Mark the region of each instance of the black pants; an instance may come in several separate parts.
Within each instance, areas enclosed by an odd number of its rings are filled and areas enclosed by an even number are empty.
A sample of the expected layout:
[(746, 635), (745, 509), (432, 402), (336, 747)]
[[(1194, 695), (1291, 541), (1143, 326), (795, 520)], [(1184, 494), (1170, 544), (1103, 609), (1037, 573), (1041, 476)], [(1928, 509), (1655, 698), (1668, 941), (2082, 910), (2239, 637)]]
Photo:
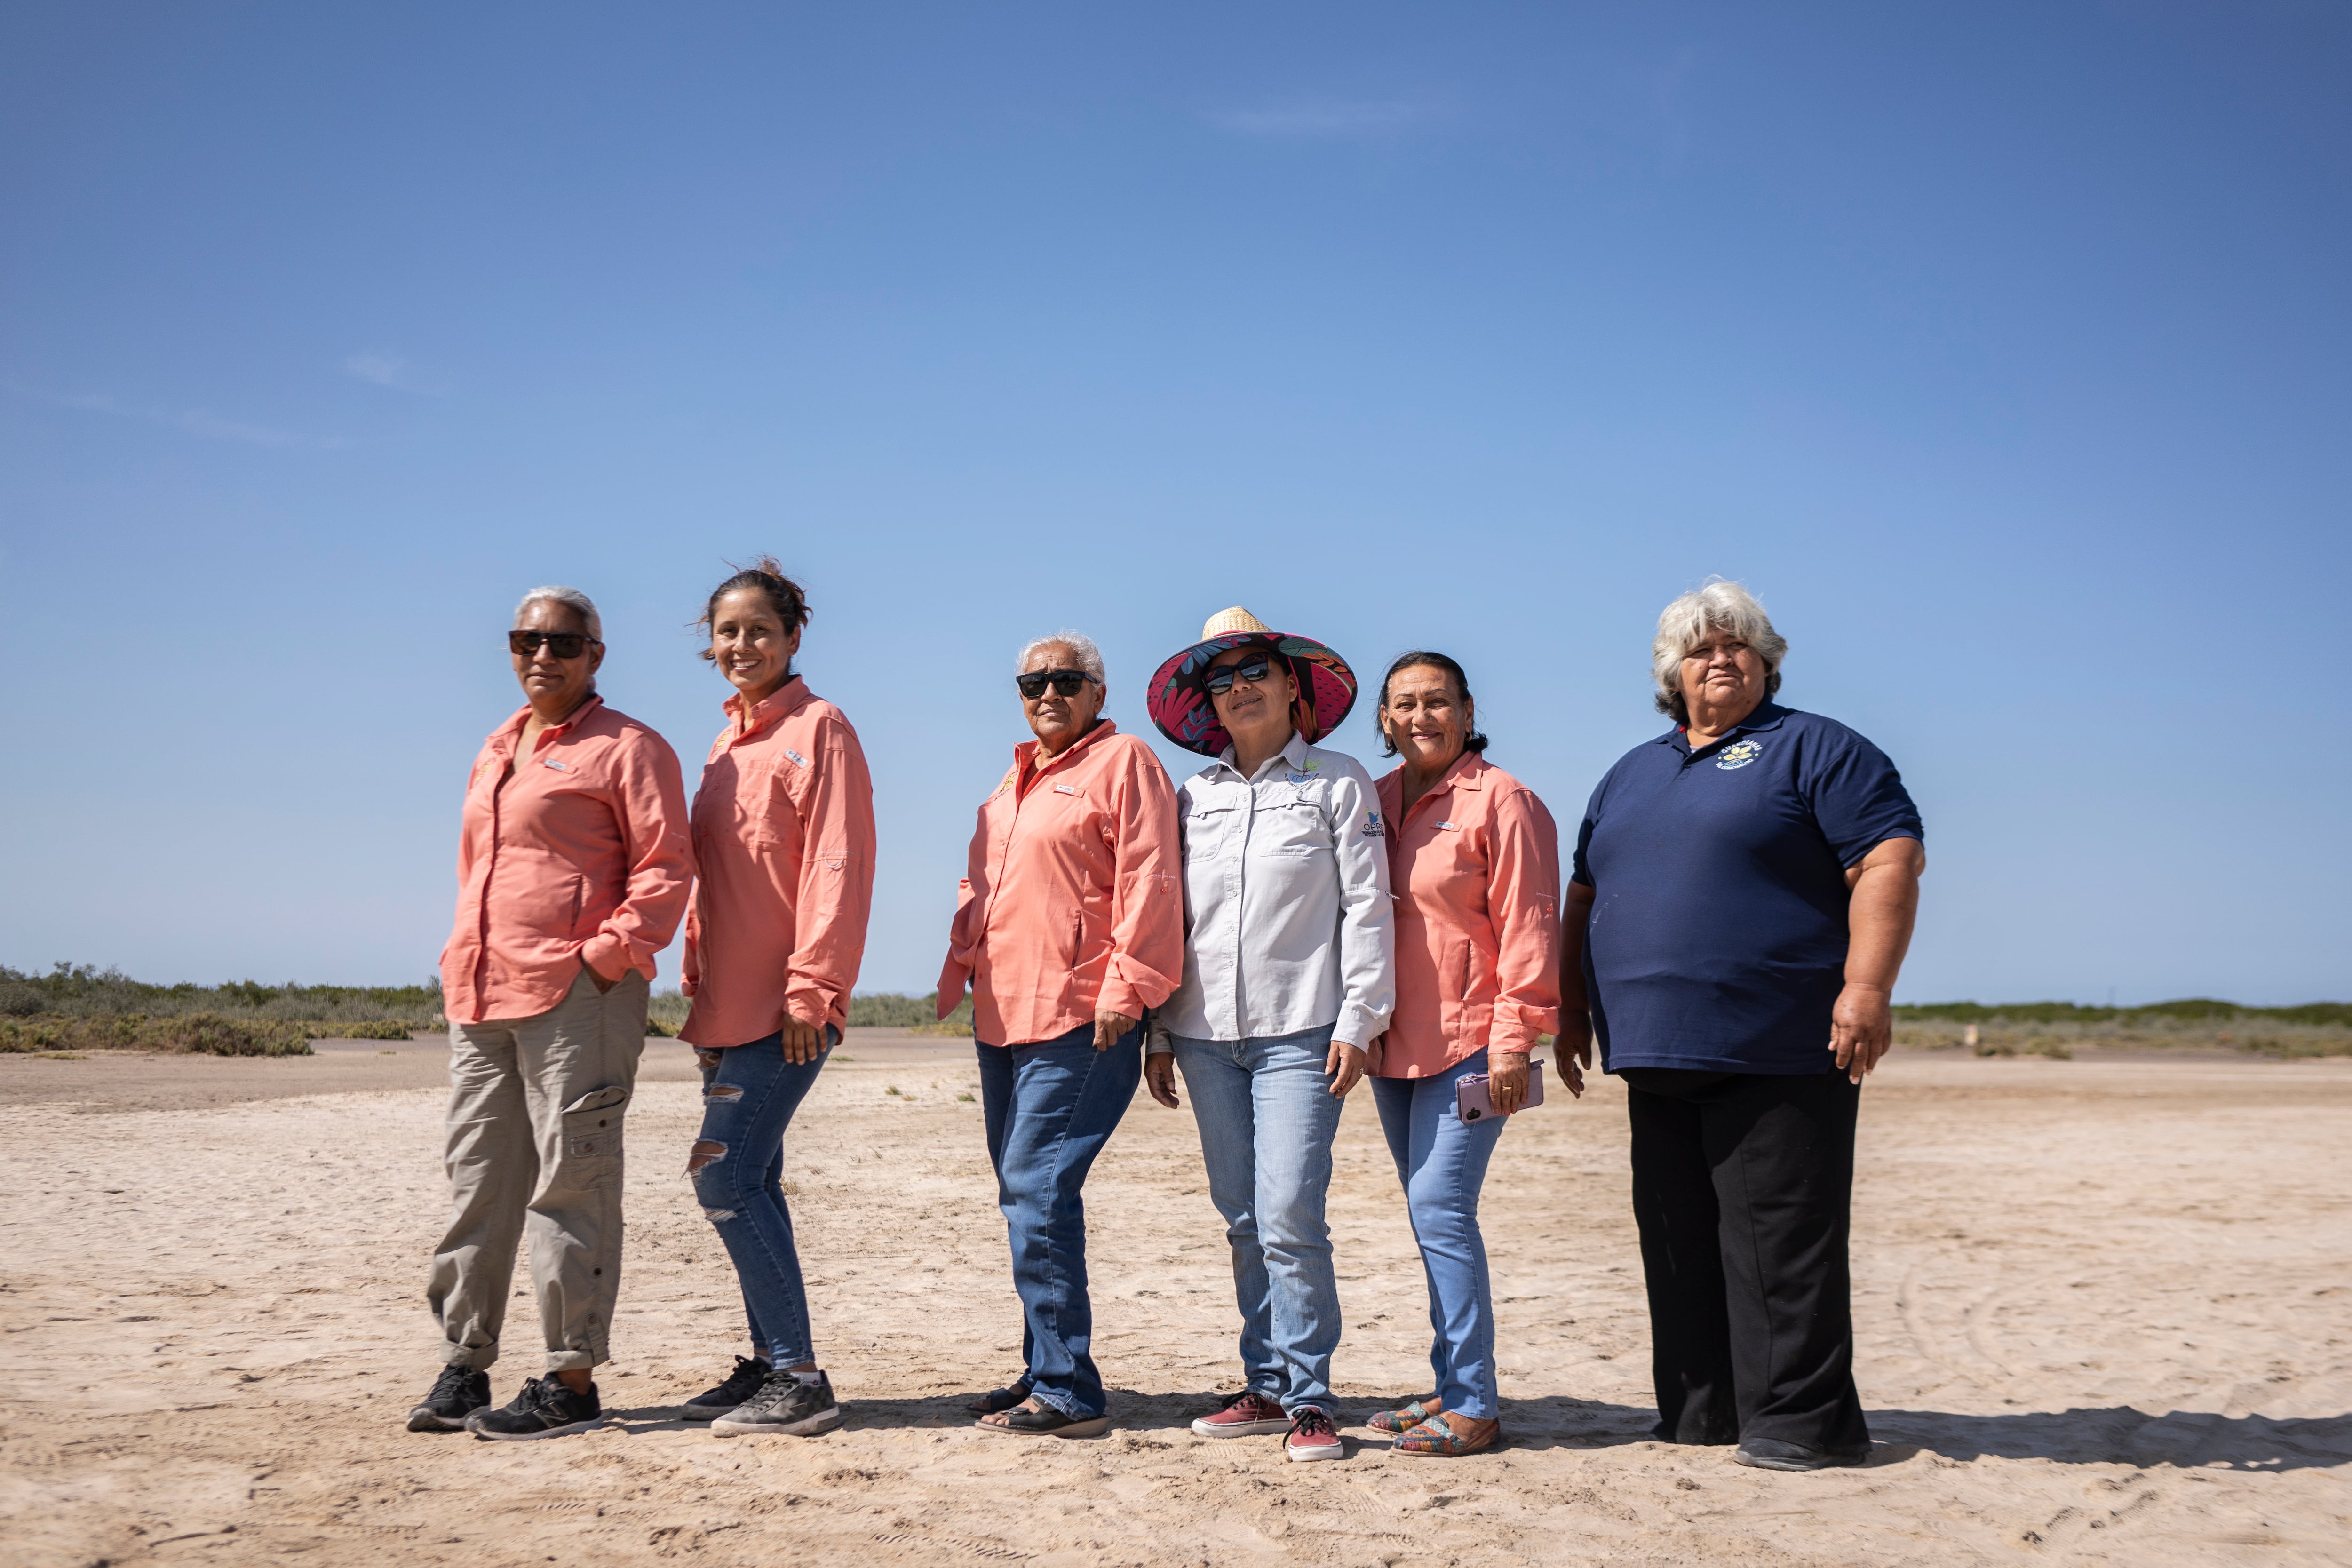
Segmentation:
[(1652, 1323), (1654, 1378), (1661, 1419), (1654, 1436), (1676, 1443), (1721, 1444), (1759, 1436), (1836, 1451), (1865, 1447), (1871, 1440), (1853, 1377), (1848, 1238), (1858, 1089), (1843, 1073), (1768, 1075), (1652, 1068), (1628, 1068), (1633, 1195)]

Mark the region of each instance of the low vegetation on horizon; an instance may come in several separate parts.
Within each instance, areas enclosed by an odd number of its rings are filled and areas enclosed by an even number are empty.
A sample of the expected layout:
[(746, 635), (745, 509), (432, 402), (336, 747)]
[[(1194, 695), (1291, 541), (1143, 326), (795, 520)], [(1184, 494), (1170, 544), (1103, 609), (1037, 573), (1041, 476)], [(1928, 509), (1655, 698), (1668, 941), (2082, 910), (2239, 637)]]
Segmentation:
[[(373, 988), (234, 981), (213, 986), (142, 984), (115, 970), (60, 963), (46, 974), (0, 967), (0, 1054), (129, 1048), (247, 1055), (305, 1054), (315, 1038), (398, 1039), (446, 1028), (438, 984)], [(1916, 1049), (1972, 1049), (1977, 1055), (2069, 1057), (2078, 1048), (2216, 1047), (2284, 1058), (2352, 1055), (2352, 1003), (2323, 1002), (2286, 1007), (2252, 1007), (2206, 997), (2135, 1006), (2105, 1008), (2055, 1001), (1986, 1005), (1970, 1002), (1898, 1005), (1897, 1045)], [(968, 997), (943, 1022), (935, 1020), (935, 996), (871, 992), (853, 997), (849, 1025), (967, 1037), (973, 1032)], [(653, 995), (648, 1015), (653, 1033), (673, 1036), (687, 1016), (688, 1000), (672, 988)]]

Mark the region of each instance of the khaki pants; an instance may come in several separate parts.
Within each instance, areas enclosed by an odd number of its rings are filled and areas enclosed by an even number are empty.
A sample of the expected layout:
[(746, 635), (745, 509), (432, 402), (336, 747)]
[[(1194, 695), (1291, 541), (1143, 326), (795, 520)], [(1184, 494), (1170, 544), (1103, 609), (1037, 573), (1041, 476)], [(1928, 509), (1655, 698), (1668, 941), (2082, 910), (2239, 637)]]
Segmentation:
[(609, 1328), (618, 1289), (623, 1234), (623, 1128), (645, 1037), (649, 984), (635, 971), (601, 994), (584, 970), (561, 1004), (535, 1018), (451, 1026), (451, 1097), (446, 1121), (445, 1162), (452, 1195), (452, 1220), (432, 1259), (427, 1301), (445, 1336), (446, 1363), (484, 1369), (496, 1362), (519, 1241), (527, 1234), (549, 1372), (588, 1369), (609, 1359)]

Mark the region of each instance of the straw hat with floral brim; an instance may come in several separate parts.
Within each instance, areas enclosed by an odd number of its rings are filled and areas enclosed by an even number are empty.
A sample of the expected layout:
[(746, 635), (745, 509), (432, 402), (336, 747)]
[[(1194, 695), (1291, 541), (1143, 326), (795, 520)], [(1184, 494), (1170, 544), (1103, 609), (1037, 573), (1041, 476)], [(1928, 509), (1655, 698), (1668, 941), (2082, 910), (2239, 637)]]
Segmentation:
[(1312, 744), (1333, 732), (1349, 713), (1357, 695), (1358, 682), (1347, 662), (1324, 644), (1293, 634), (1276, 632), (1244, 608), (1235, 605), (1211, 617), (1202, 628), (1202, 640), (1167, 659), (1155, 674), (1147, 691), (1147, 712), (1162, 733), (1181, 747), (1212, 757), (1220, 756), (1232, 743), (1203, 684), (1210, 663), (1229, 649), (1255, 646), (1283, 657), (1297, 681), (1298, 696), (1292, 713), (1297, 731)]

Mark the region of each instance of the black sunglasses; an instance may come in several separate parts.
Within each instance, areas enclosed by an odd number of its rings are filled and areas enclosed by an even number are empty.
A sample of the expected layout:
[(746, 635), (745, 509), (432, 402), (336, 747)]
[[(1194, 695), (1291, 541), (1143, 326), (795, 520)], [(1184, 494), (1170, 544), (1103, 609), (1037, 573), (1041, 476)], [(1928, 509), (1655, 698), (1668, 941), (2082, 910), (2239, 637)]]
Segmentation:
[(534, 656), (544, 643), (557, 658), (567, 660), (579, 658), (590, 643), (602, 643), (581, 633), (544, 633), (514, 629), (508, 634), (511, 654), (526, 658)]
[(1083, 685), (1095, 679), (1089, 674), (1081, 670), (1057, 669), (1047, 671), (1024, 673), (1016, 677), (1016, 684), (1024, 700), (1034, 700), (1044, 695), (1049, 684), (1055, 694), (1066, 698), (1075, 696)]
[(1221, 695), (1229, 691), (1237, 678), (1254, 684), (1265, 681), (1273, 668), (1270, 656), (1262, 652), (1252, 652), (1234, 664), (1210, 668), (1202, 679), (1203, 689), (1212, 695)]

